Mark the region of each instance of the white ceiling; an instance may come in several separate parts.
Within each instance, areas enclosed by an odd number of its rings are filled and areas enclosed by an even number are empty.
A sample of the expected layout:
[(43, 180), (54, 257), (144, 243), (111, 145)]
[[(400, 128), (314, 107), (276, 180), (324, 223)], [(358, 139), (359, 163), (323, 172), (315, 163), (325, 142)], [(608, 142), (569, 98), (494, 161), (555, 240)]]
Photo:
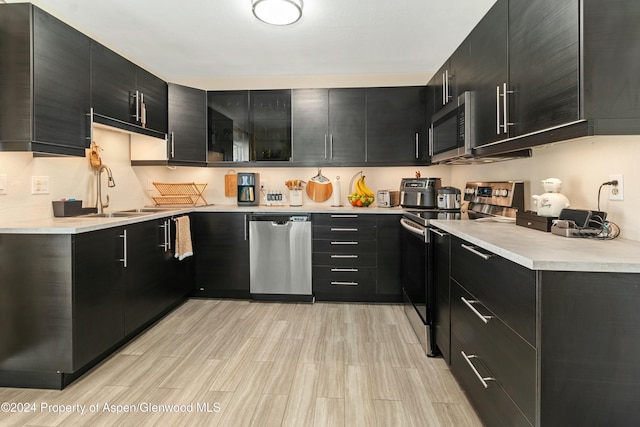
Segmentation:
[[(258, 21), (251, 12), (251, 0), (31, 0), (38, 6), (147, 69), (167, 80), (226, 78), (254, 76), (294, 76), (348, 74), (434, 73), (492, 5), (496, 0), (304, 0), (303, 18), (293, 25), (284, 27), (271, 26)], [(24, 0), (6, 0), (7, 4)]]

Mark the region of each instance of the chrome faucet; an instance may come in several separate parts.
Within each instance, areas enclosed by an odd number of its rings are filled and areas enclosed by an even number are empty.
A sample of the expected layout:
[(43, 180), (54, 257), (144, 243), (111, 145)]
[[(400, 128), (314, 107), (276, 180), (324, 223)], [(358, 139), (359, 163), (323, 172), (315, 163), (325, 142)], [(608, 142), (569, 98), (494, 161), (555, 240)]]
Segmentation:
[(108, 187), (115, 187), (115, 182), (111, 171), (109, 167), (103, 164), (97, 170), (97, 185), (96, 196), (97, 200), (96, 203), (97, 213), (103, 213), (104, 208), (109, 207), (109, 195), (106, 196), (107, 203), (103, 203), (102, 199), (101, 176), (103, 171), (107, 171), (108, 181)]

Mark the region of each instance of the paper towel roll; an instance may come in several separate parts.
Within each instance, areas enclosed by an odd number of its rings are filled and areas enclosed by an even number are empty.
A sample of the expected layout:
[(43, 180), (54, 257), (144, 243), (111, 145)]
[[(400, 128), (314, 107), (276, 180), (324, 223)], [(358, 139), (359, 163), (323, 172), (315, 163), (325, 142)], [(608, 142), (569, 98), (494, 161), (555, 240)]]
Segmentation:
[(340, 177), (338, 176), (337, 175), (336, 179), (333, 184), (332, 202), (331, 206), (336, 207), (342, 206), (341, 201)]

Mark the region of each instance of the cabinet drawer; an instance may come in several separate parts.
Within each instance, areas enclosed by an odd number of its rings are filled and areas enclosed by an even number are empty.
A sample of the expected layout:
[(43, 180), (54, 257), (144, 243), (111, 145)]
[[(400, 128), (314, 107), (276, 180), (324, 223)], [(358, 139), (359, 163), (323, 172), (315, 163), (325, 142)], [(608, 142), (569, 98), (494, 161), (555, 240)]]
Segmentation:
[(536, 346), (536, 330), (535, 323), (536, 301), (536, 289), (535, 272), (455, 237), (451, 245), (451, 277), (466, 289), (485, 306), (532, 345)]
[(339, 239), (334, 240), (318, 239), (313, 239), (313, 252), (324, 252), (338, 254), (356, 254), (369, 253), (376, 254), (376, 241), (374, 240), (363, 241)]
[(376, 214), (358, 214), (344, 213), (340, 214), (336, 213), (337, 214), (314, 214), (312, 218), (314, 226), (318, 225), (321, 226), (348, 227), (376, 226)]
[(314, 292), (350, 294), (375, 293), (375, 267), (341, 267), (313, 266), (313, 286)]
[(336, 253), (314, 252), (313, 255), (313, 265), (316, 266), (350, 267), (360, 267), (365, 266), (376, 267), (376, 253)]
[(338, 226), (319, 226), (317, 225), (313, 227), (313, 238), (320, 239), (347, 240), (376, 240), (376, 226), (359, 225), (347, 226), (342, 225)]
[[(495, 379), (487, 382), (488, 387), (485, 391), (495, 388), (501, 388), (521, 410), (531, 423), (535, 425), (536, 373), (536, 350), (514, 332), (490, 311), (476, 300), (473, 296), (454, 281), (451, 283), (451, 317), (452, 357), (463, 358), (456, 369), (473, 372), (469, 362), (464, 360), (461, 352), (465, 353), (482, 376)], [(482, 383), (476, 378), (477, 383)]]

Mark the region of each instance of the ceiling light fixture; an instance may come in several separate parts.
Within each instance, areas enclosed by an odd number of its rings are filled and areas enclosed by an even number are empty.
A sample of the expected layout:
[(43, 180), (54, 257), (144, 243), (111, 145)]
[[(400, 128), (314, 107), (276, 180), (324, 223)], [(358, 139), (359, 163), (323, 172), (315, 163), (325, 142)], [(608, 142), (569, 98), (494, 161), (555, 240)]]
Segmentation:
[(302, 16), (302, 0), (252, 0), (252, 4), (253, 14), (260, 20), (266, 23), (274, 25), (289, 25), (298, 21)]

